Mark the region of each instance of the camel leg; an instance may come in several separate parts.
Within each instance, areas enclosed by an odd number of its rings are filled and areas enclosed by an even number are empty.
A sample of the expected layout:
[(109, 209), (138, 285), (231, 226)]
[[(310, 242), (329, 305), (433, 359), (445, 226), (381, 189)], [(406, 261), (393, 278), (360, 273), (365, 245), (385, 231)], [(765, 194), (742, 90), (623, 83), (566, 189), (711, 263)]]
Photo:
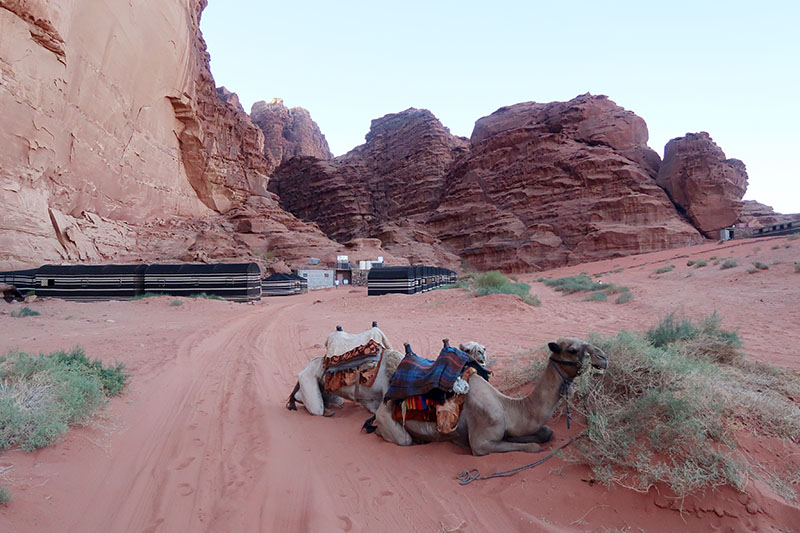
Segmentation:
[(388, 442), (403, 446), (408, 446), (413, 444), (412, 438), (401, 424), (391, 418), (393, 402), (391, 400), (382, 403), (375, 414), (375, 420), (377, 427), (377, 433)]
[(536, 432), (530, 435), (518, 436), (507, 436), (503, 439), (508, 442), (519, 443), (545, 443), (551, 441), (554, 432), (547, 426), (544, 426)]
[(541, 446), (536, 443), (525, 443), (511, 442), (503, 440), (497, 441), (482, 441), (474, 442), (470, 438), (470, 445), (474, 456), (481, 456), (493, 453), (500, 453), (518, 451), (532, 453), (537, 453), (541, 451)]
[(330, 408), (334, 407), (343, 408), (344, 399), (338, 396), (322, 391), (323, 403), (326, 408)]
[(294, 398), (298, 401), (302, 402), (309, 413), (313, 415), (323, 415), (324, 411), (324, 402), (322, 392), (320, 388), (319, 380), (322, 374), (322, 358), (319, 357), (312, 360), (306, 368), (301, 371), (298, 377), (299, 391), (294, 394)]

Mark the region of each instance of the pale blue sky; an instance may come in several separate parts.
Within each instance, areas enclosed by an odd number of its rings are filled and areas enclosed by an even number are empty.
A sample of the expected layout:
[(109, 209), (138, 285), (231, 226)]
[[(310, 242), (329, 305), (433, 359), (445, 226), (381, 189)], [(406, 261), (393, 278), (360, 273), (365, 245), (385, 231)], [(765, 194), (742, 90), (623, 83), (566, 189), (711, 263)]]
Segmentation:
[(707, 131), (728, 156), (744, 160), (750, 177), (746, 199), (755, 199), (786, 213), (800, 213), (800, 176), (797, 147), (800, 118), (800, 1), (674, 1), (670, 2), (530, 1), (303, 1), (209, 0), (201, 25), (211, 56), (212, 72), (217, 83), (237, 93), (247, 112), (254, 101), (282, 97), (286, 105), (305, 107), (319, 125), (335, 155), (341, 155), (364, 141), (372, 119), (411, 107), (430, 109), (455, 135), (470, 136), (475, 121), (503, 106), (525, 101), (568, 100), (581, 93), (603, 94), (647, 120), (651, 147), (662, 155), (665, 142), (686, 132)]

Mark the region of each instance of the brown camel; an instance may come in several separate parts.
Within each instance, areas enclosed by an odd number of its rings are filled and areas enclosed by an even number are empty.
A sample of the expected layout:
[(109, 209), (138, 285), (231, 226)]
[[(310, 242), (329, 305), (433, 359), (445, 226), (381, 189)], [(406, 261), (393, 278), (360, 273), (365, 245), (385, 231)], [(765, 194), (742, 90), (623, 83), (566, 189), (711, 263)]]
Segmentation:
[(586, 356), (595, 368), (604, 369), (609, 365), (605, 353), (593, 344), (575, 338), (563, 338), (547, 344), (552, 352), (546, 369), (536, 382), (533, 391), (525, 398), (514, 398), (504, 395), (477, 374), (469, 379), (470, 386), (456, 430), (448, 434), (439, 433), (435, 422), (407, 420), (405, 426), (391, 418), (393, 403), (390, 399), (382, 403), (376, 414), (377, 431), (386, 441), (405, 446), (415, 442), (452, 441), (471, 450), (474, 455), (514, 451), (535, 452), (541, 451), (540, 443), (549, 441), (552, 437), (552, 430), (545, 426), (562, 396), (566, 395), (569, 385), (580, 371)]

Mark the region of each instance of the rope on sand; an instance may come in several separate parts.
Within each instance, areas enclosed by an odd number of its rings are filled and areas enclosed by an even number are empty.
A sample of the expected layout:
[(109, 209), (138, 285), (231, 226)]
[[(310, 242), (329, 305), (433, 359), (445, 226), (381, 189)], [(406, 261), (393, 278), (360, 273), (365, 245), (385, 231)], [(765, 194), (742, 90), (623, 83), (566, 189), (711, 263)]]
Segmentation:
[(560, 451), (573, 442), (573, 438), (570, 439), (543, 458), (537, 461), (512, 469), (504, 471), (496, 472), (486, 476), (481, 476), (480, 471), (476, 468), (463, 471), (456, 476), (460, 485), (466, 485), (476, 480), (485, 480), (498, 477), (509, 477), (527, 469), (535, 467), (545, 462), (550, 459)]

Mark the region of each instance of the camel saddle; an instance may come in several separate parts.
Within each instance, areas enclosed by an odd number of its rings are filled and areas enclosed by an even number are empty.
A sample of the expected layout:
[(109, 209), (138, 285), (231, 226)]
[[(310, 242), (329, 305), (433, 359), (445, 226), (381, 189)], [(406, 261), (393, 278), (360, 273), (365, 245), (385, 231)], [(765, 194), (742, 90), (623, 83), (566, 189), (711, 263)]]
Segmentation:
[[(406, 420), (414, 420), (437, 423), (437, 430), (443, 434), (451, 433), (457, 428), (463, 404), (466, 399), (466, 394), (454, 394), (441, 401), (422, 395), (411, 396), (393, 404), (392, 418), (405, 425)], [(468, 366), (460, 377), (468, 382), (470, 377), (478, 372), (475, 368)]]
[(439, 389), (445, 392), (451, 392), (457, 379), (461, 377), (471, 360), (465, 352), (448, 345), (443, 348), (435, 361), (428, 360), (417, 355), (409, 349), (391, 379), (385, 398), (400, 401), (409, 397), (423, 395), (435, 389)]
[(370, 387), (374, 383), (385, 348), (374, 340), (370, 339), (366, 344), (354, 348), (340, 355), (325, 358), (323, 362), (323, 384), (325, 392), (333, 392), (344, 386), (356, 385)]

